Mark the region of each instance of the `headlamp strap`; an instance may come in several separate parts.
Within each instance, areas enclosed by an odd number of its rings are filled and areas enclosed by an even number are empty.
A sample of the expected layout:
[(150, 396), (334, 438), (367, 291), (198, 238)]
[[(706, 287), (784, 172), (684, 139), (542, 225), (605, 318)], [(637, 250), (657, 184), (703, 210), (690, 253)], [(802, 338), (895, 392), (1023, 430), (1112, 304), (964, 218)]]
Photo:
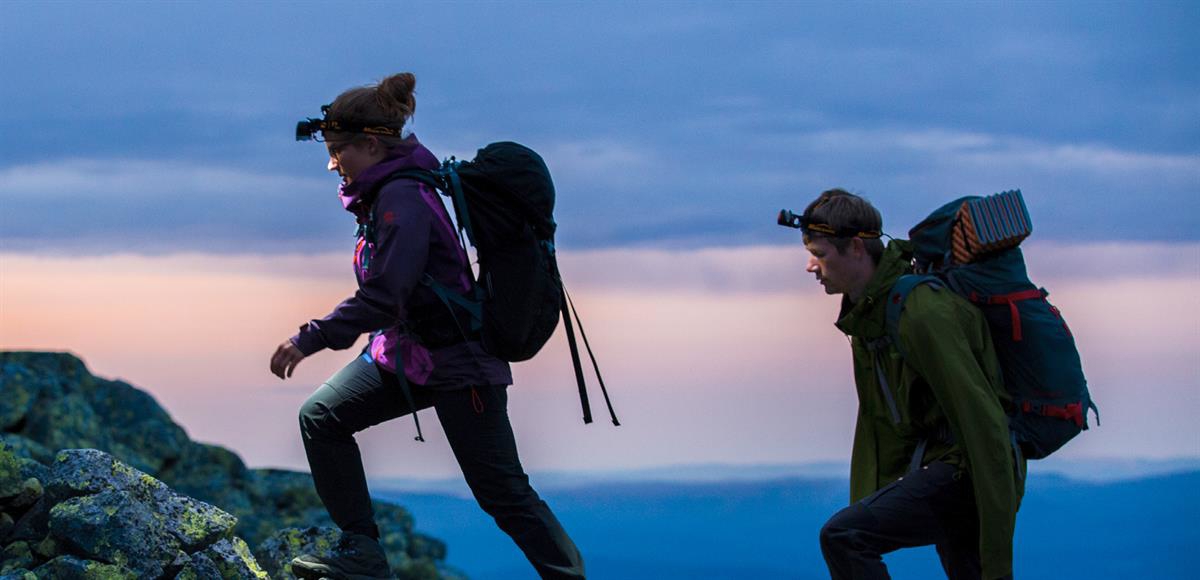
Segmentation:
[(356, 133), (392, 137), (403, 137), (403, 129), (390, 127), (382, 125), (371, 125), (328, 118), (331, 106), (328, 104), (321, 107), (322, 119), (309, 118), (298, 123), (296, 137), (298, 141), (314, 139), (314, 135), (319, 132), (323, 135), (330, 131), (337, 132)]

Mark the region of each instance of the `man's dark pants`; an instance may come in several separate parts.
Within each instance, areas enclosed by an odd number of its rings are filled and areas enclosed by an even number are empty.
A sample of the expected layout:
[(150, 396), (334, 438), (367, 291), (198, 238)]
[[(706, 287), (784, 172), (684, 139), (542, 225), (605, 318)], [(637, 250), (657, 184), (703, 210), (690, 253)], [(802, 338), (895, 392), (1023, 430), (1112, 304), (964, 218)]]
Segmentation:
[[(445, 391), (417, 388), (411, 390), (417, 411), (433, 407), (469, 486), (481, 507), (496, 520), (499, 527), (513, 539), (543, 578), (585, 578), (581, 555), (547, 505), (530, 486), (519, 460), (507, 409), (506, 386), (481, 386)], [(344, 531), (378, 536), (359, 449), (352, 434), (374, 425), (412, 413), (395, 374), (379, 368), (365, 356), (359, 356), (320, 387), (300, 409), (300, 428), (316, 489), (335, 523)]]
[(890, 578), (881, 556), (901, 548), (935, 545), (945, 572), (950, 580), (980, 580), (981, 574), (978, 539), (978, 518), (972, 485), (967, 474), (950, 465), (935, 461), (840, 511), (827, 522), (820, 532), (821, 547), (833, 580), (869, 580)]

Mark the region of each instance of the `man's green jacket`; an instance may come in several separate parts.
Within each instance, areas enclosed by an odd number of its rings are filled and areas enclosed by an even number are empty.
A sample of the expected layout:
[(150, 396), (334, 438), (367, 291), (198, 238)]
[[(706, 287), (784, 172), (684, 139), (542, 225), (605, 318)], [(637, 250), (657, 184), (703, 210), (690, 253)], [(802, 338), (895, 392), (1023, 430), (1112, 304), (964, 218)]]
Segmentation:
[(985, 319), (978, 309), (948, 289), (919, 285), (907, 298), (899, 323), (900, 350), (894, 343), (879, 341), (886, 337), (886, 300), (898, 277), (911, 272), (911, 244), (896, 239), (889, 244), (862, 297), (854, 304), (846, 297), (836, 326), (851, 338), (859, 406), (851, 463), (851, 502), (858, 501), (904, 476), (921, 439), (929, 440), (921, 464), (940, 461), (957, 466), (971, 478), (978, 510), (981, 561), (985, 580), (1012, 574), (1012, 544), (1016, 514), (1023, 491), (1024, 465), (1015, 465), (1006, 412), (1012, 401), (1003, 387), (1001, 372)]

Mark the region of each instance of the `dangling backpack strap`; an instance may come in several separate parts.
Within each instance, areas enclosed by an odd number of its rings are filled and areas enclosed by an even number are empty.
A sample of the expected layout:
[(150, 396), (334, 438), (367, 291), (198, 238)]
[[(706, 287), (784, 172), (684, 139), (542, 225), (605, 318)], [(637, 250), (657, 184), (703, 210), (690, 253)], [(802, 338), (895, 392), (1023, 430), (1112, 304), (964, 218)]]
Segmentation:
[(575, 368), (584, 412), (585, 422), (591, 422), (590, 409), (586, 397), (586, 390), (583, 380), (580, 361), (574, 339), (571, 323), (566, 311), (568, 305), (578, 325), (580, 333), (604, 397), (607, 408), (614, 426), (620, 426), (596, 360), (577, 312), (564, 286), (563, 293), (565, 300), (563, 311), (566, 324), (565, 329), (568, 335), (573, 359), (573, 364)]
[(404, 360), (399, 350), (398, 346), (393, 353), (396, 361), (396, 376), (401, 388), (402, 393), (411, 410), (417, 432), (416, 441), (421, 442), (425, 442), (422, 432), (419, 420), (418, 413), (411, 391), (411, 386), (407, 378), (404, 367)]

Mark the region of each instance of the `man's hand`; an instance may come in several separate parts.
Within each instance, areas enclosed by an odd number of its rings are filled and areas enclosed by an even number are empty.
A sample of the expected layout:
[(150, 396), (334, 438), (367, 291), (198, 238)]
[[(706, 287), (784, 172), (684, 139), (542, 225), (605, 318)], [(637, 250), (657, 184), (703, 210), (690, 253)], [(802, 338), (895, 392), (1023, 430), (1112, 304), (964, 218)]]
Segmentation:
[(290, 378), (297, 364), (306, 357), (289, 339), (280, 344), (271, 359), (270, 366), (271, 372), (282, 379)]

